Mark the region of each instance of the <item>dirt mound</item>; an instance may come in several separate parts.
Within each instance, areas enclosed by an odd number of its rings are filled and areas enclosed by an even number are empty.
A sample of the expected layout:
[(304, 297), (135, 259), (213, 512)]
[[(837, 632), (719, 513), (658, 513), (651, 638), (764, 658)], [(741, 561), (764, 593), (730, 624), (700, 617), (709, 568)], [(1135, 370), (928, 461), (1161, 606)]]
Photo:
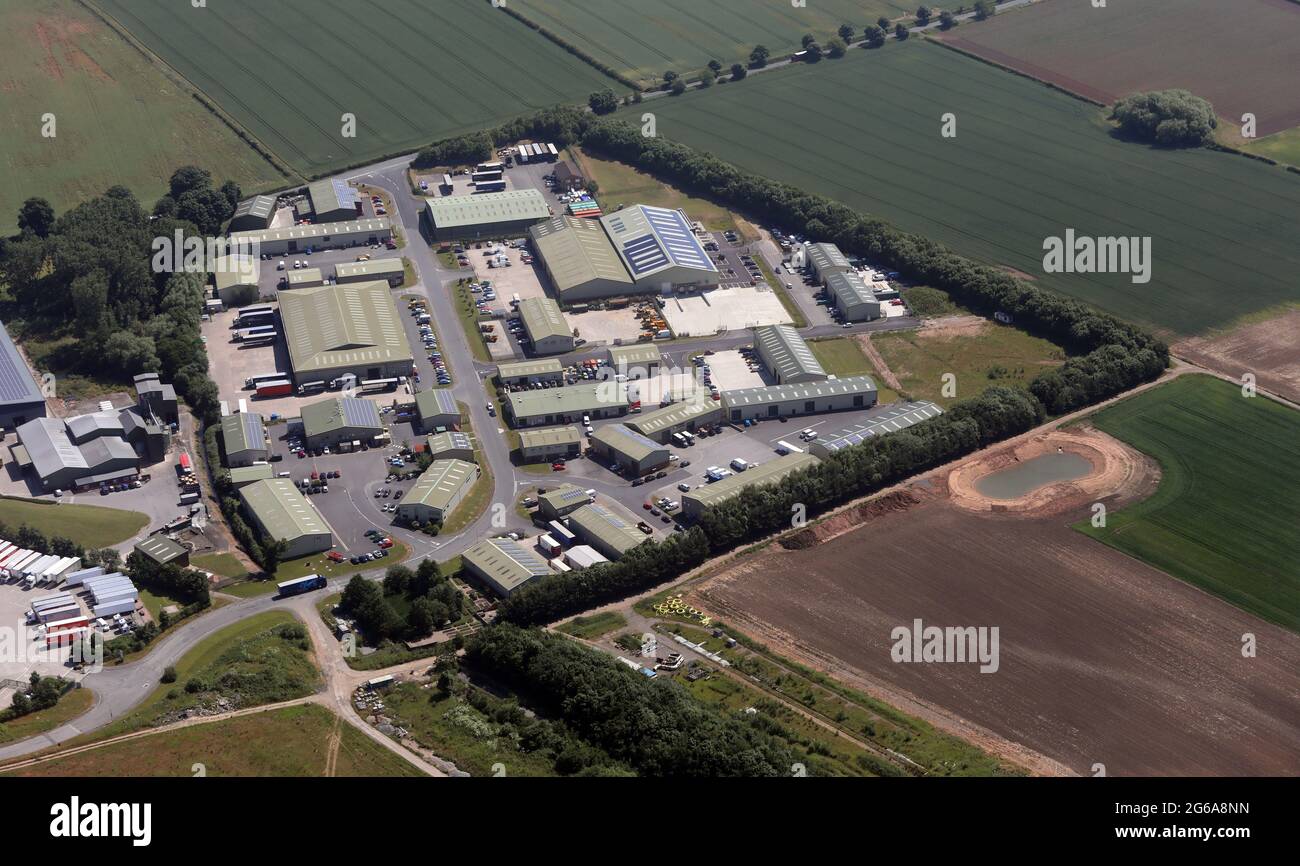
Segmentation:
[(836, 514), (813, 527), (808, 527), (781, 538), (778, 542), (782, 548), (789, 550), (805, 550), (860, 526), (883, 515), (903, 511), (920, 503), (922, 499), (910, 490), (902, 490), (868, 501)]

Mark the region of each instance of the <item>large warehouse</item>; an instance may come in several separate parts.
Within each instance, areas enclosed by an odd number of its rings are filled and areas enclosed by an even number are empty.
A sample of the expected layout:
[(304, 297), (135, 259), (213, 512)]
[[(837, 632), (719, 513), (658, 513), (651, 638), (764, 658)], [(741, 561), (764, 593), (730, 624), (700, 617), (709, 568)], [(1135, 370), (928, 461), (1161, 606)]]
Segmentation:
[(853, 270), (852, 265), (836, 245), (829, 243), (809, 243), (804, 245), (804, 252), (806, 263), (813, 271), (817, 279), (824, 282), (832, 273), (841, 272), (849, 272)]
[(915, 424), (942, 414), (942, 408), (930, 401), (912, 401), (883, 407), (868, 418), (847, 428), (820, 436), (809, 447), (809, 452), (822, 459), (826, 459), (836, 452), (861, 443), (871, 437), (905, 429)]
[(261, 416), (254, 412), (242, 412), (224, 416), (221, 420), (222, 437), (226, 455), (226, 464), (229, 468), (248, 466), (268, 459), (269, 451), (264, 423)]
[(544, 297), (523, 299), (518, 306), (519, 314), (535, 354), (557, 354), (572, 351), (575, 347), (575, 338), (559, 306), (554, 300)]
[(396, 288), (405, 281), (405, 269), (401, 258), (385, 258), (383, 259), (338, 264), (335, 269), (335, 281), (339, 283), (347, 283), (368, 282), (382, 280), (387, 282), (391, 288)]
[(344, 285), (331, 285), (283, 293), (279, 296), (281, 317), (296, 384), (328, 381), (346, 374), (354, 374), (360, 381), (409, 376), (412, 370), (413, 356), (387, 283), (370, 282)]
[(855, 409), (871, 408), (877, 401), (877, 389), (873, 380), (865, 375), (806, 383), (740, 389), (722, 393), (722, 400), (727, 419), (734, 422), (757, 418), (778, 418)]
[(83, 439), (83, 444), (79, 445), (74, 442), (69, 426), (60, 418), (35, 418), (18, 427), (17, 434), (20, 445), (13, 448), (14, 458), (22, 468), (31, 470), (40, 480), (45, 490), (69, 490), (95, 486), (102, 481), (125, 479), (136, 476), (141, 458), (120, 431), (112, 435), (99, 435)]
[(722, 419), (723, 409), (721, 402), (706, 398), (695, 400), (689, 400), (674, 404), (642, 414), (633, 420), (626, 423), (628, 427), (657, 442), (666, 443), (674, 433), (685, 431), (694, 431), (701, 425), (716, 423)]
[(392, 224), (387, 218), (374, 218), (332, 223), (305, 224), (286, 227), (235, 232), (230, 235), (231, 244), (257, 244), (260, 253), (275, 256), (305, 251), (309, 247), (315, 250), (344, 248), (382, 243), (392, 239)]
[(699, 519), (705, 509), (736, 496), (746, 488), (761, 484), (776, 483), (791, 473), (813, 466), (819, 462), (818, 457), (805, 453), (791, 453), (751, 467), (745, 471), (728, 476), (716, 482), (698, 486), (682, 496), (683, 515), (690, 520)]
[(531, 239), (561, 302), (566, 304), (634, 293), (636, 284), (600, 221), (569, 216), (560, 216), (535, 225), (530, 230)]
[(609, 424), (598, 429), (591, 438), (591, 450), (600, 456), (613, 461), (622, 469), (634, 475), (642, 475), (656, 470), (669, 462), (669, 449), (622, 424)]
[(300, 413), (307, 445), (313, 449), (338, 446), (342, 443), (362, 442), (369, 444), (386, 433), (376, 402), (355, 397), (335, 397), (302, 406)]
[(580, 422), (585, 414), (593, 419), (626, 415), (630, 407), (625, 384), (609, 382), (596, 382), (562, 387), (515, 392), (509, 394), (506, 409), (514, 426), (521, 427), (559, 425)]
[(507, 596), (528, 581), (551, 573), (548, 563), (537, 553), (516, 541), (505, 538), (494, 538), (479, 542), (462, 553), (462, 566), (473, 576), (483, 581), (501, 596)]
[(636, 527), (604, 506), (592, 503), (584, 506), (569, 514), (569, 525), (583, 541), (611, 560), (617, 560), (634, 548), (648, 541), (647, 536), (643, 535)]
[(421, 475), (415, 486), (407, 492), (397, 507), (397, 516), (405, 521), (432, 522), (443, 522), (463, 499), (479, 476), (479, 467), (474, 463), (456, 459), (440, 459), (434, 461)]
[(344, 222), (362, 217), (363, 210), (357, 190), (349, 185), (342, 179), (316, 181), (308, 186), (308, 194), (312, 203), (313, 219), (315, 223), (327, 223)]
[(846, 321), (867, 321), (878, 318), (882, 315), (882, 301), (877, 298), (873, 291), (856, 271), (838, 271), (828, 275), (824, 280), (827, 292), (844, 317)]
[(15, 428), (34, 418), (44, 417), (46, 413), (45, 397), (23, 358), (9, 336), (6, 328), (0, 323), (0, 427), (7, 429)]
[(473, 443), (469, 434), (457, 431), (447, 431), (426, 436), (425, 452), (434, 460), (447, 459), (453, 459), (471, 462), (476, 462)]
[(263, 536), (284, 541), (288, 544), (283, 558), (291, 559), (330, 549), (333, 543), (332, 531), (323, 518), (290, 479), (277, 478), (254, 482), (240, 489), (239, 494), (246, 511)]
[(764, 364), (776, 379), (778, 384), (791, 384), (826, 380), (828, 376), (808, 345), (791, 325), (767, 325), (755, 329), (755, 347)]
[(601, 221), (616, 251), (634, 280), (639, 291), (667, 292), (682, 287), (704, 288), (717, 286), (720, 280), (719, 271), (692, 231), (690, 223), (681, 211), (643, 205), (633, 205), (601, 217)]
[(530, 188), (491, 193), (426, 199), (426, 215), (433, 240), (438, 241), (503, 239), (523, 236), (532, 225), (551, 217), (551, 211), (540, 190)]
[(212, 273), (216, 294), (227, 308), (250, 303), (258, 298), (260, 293), (259, 285), (260, 267), (259, 259), (250, 255), (231, 254), (214, 260)]

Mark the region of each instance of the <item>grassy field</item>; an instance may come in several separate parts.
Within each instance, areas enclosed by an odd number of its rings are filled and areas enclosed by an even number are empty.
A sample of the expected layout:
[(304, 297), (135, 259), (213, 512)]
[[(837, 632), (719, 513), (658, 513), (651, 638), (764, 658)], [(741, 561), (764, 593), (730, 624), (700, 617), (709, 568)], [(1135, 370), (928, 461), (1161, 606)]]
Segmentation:
[(94, 704), (94, 693), (88, 688), (73, 689), (62, 696), (57, 704), (49, 709), (32, 713), (4, 723), (0, 723), (0, 743), (20, 740), (57, 728), (87, 711)]
[(1250, 153), (1270, 158), (1278, 162), (1293, 166), (1300, 167), (1300, 126), (1281, 132), (1277, 133), (1244, 145), (1242, 149)]
[(101, 548), (111, 546), (133, 537), (147, 525), (148, 517), (142, 513), (99, 506), (75, 504), (53, 504), (43, 501), (0, 497), (0, 521), (14, 530), (25, 524), (49, 537), (62, 535), (87, 548)]
[(606, 611), (590, 616), (579, 616), (557, 627), (558, 631), (577, 637), (589, 640), (594, 640), (627, 625), (627, 621), (622, 614), (612, 611)]
[(667, 70), (695, 74), (714, 58), (728, 68), (734, 62), (747, 62), (750, 50), (760, 42), (771, 50), (774, 58), (799, 48), (800, 37), (809, 31), (823, 41), (836, 33), (841, 23), (851, 24), (859, 37), (863, 28), (882, 15), (893, 18), (915, 11), (916, 5), (897, 0), (816, 0), (800, 8), (785, 0), (714, 0), (706, 5), (685, 0), (604, 0), (598, 4), (585, 0), (513, 0), (510, 5), (530, 20), (634, 79), (657, 79)]
[[(1031, 11), (997, 16), (986, 23), (965, 25), (940, 36), (941, 40), (1105, 104), (1131, 92), (1182, 88), (1209, 100), (1228, 125), (1237, 126), (1244, 111), (1255, 113), (1261, 136), (1300, 124), (1300, 94), (1277, 75), (1279, 70), (1296, 65), (1295, 45), (1300, 41), (1300, 17), (1289, 3), (1272, 0), (1145, 0), (1139, 3), (1113, 3), (1102, 13), (1089, 3), (1055, 2), (1038, 5)], [(1160, 62), (1152, 62), (1153, 48)]]
[[(1064, 360), (1065, 354), (1053, 343), (1008, 326), (999, 325), (985, 320), (971, 319), (957, 327), (872, 334), (871, 341), (912, 399), (924, 399), (946, 406), (956, 401), (976, 396), (992, 385), (1025, 385), (1045, 369)], [(955, 397), (942, 394), (945, 372), (956, 376)]]
[[(193, 777), (195, 762), (203, 765), (206, 776), (213, 777), (421, 776), (420, 771), (320, 706), (302, 705), (166, 731), (43, 763), (11, 773), (16, 776), (112, 776)], [(337, 753), (331, 762), (331, 740), (338, 737)]]
[[(0, 109), (5, 132), (0, 141), (0, 234), (9, 235), (16, 227), (16, 213), (22, 201), (31, 196), (47, 197), (59, 212), (120, 183), (149, 204), (166, 190), (167, 179), (178, 166), (194, 163), (210, 170), (219, 180), (234, 179), (247, 191), (273, 186), (282, 176), (262, 157), (112, 29), (73, 0), (0, 0), (0, 57), (4, 57)], [(42, 115), (55, 114), (55, 137), (42, 137)]]
[(827, 373), (838, 377), (842, 377), (874, 373), (873, 366), (857, 342), (849, 338), (841, 337), (828, 339), (814, 340), (808, 343), (814, 355)]
[[(1126, 318), (1183, 335), (1200, 332), (1300, 297), (1300, 221), (1300, 176), (1240, 156), (1203, 150), (1160, 151), (1113, 138), (1098, 108), (941, 47), (909, 42), (791, 69), (654, 103), (659, 135), (714, 154), (745, 169), (835, 198), (977, 259), (1015, 269), (1044, 286), (1088, 301)], [(1048, 274), (1043, 271), (1044, 238), (1062, 236), (1071, 227), (1079, 237), (1150, 236), (1153, 260), (1150, 283), (1134, 284), (1130, 274)], [(949, 111), (957, 116), (957, 138), (942, 138), (940, 114)], [(774, 117), (799, 118), (797, 123), (772, 123)]]
[[(613, 81), (483, 0), (443, 0), (437, 3), (412, 3), (405, 0), (280, 0), (271, 4), (254, 0), (223, 0), (200, 9), (166, 0), (97, 0), (114, 17), (233, 116), (272, 151), (298, 170), (313, 174), (412, 149), (435, 139), (483, 128), (535, 109), (565, 102), (584, 102), (590, 93)], [(343, 138), (343, 114), (355, 114), (355, 137)]]
[(913, 314), (922, 318), (934, 318), (946, 316), (966, 314), (970, 312), (956, 303), (947, 292), (937, 288), (921, 285), (902, 289), (901, 294), (906, 304)]
[(1237, 386), (1206, 376), (1185, 376), (1129, 399), (1092, 416), (1092, 424), (1159, 460), (1163, 472), (1160, 487), (1152, 497), (1108, 516), (1106, 528), (1094, 529), (1088, 521), (1075, 525), (1080, 531), (1266, 619), (1300, 632), (1300, 498), (1300, 413), (1262, 397), (1244, 398)]
[(599, 186), (596, 197), (605, 213), (609, 213), (623, 206), (636, 203), (672, 209), (683, 209), (692, 219), (702, 222), (708, 230), (719, 231), (731, 230), (737, 228), (734, 216), (725, 208), (712, 202), (689, 195), (623, 163), (598, 158), (575, 149), (571, 151), (584, 177), (595, 180)]
[(191, 565), (195, 568), (201, 569), (225, 577), (237, 578), (247, 574), (247, 570), (241, 561), (231, 553), (216, 553), (196, 556), (191, 558)]
[[(270, 611), (253, 616), (221, 629), (200, 642), (176, 662), (176, 682), (161, 684), (137, 707), (110, 725), (78, 742), (102, 739), (158, 724), (171, 718), (180, 710), (210, 704), (219, 696), (229, 700), (228, 709), (238, 709), (278, 702), (308, 695), (314, 691), (320, 678), (310, 654), (300, 646), (300, 641), (282, 636), (281, 631), (289, 626), (303, 627), (298, 619), (286, 611)], [(186, 684), (193, 680), (204, 685), (198, 692), (190, 692)]]

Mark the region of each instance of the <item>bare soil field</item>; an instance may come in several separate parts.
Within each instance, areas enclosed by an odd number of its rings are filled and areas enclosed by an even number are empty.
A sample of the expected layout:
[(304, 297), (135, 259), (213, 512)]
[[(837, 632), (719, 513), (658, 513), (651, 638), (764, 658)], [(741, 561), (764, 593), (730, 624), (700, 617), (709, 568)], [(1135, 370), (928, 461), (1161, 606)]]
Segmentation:
[[(1033, 516), (973, 511), (952, 504), (943, 478), (865, 504), (706, 581), (689, 594), (691, 603), (727, 621), (781, 653), (823, 670), (1041, 773), (1091, 774), (1100, 762), (1108, 775), (1235, 775), (1300, 773), (1300, 725), (1295, 714), (1300, 695), (1300, 638), (1069, 529), (1069, 522), (1089, 516), (1084, 497), (1067, 511)], [(976, 663), (894, 663), (891, 631), (919, 618), (927, 625), (999, 627), (1001, 664), (995, 673), (981, 673)], [(1248, 631), (1258, 637), (1259, 657), (1243, 658), (1240, 641)], [(1140, 484), (1120, 496), (1139, 495)]]
[(1239, 126), (1244, 112), (1256, 114), (1258, 137), (1300, 125), (1300, 91), (1284, 85), (1278, 70), (1300, 68), (1300, 6), (1288, 0), (1144, 0), (1140, 3), (1113, 3), (1104, 8), (1068, 0), (1049, 0), (1029, 9), (997, 16), (986, 22), (962, 26), (937, 37), (939, 41), (1106, 105), (1135, 91), (1182, 88), (1209, 100), (1231, 127)]
[(1237, 379), (1246, 373), (1253, 373), (1260, 387), (1294, 402), (1300, 402), (1300, 330), (1300, 309), (1292, 309), (1276, 317), (1244, 325), (1221, 335), (1190, 338), (1173, 345), (1172, 350), (1176, 355), (1196, 364)]

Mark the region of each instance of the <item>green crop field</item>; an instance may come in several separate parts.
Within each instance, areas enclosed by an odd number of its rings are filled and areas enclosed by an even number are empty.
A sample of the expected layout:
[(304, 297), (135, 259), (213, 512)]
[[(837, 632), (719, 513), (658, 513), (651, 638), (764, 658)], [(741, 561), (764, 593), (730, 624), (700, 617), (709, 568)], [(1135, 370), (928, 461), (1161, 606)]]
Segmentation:
[[(1225, 326), (1234, 318), (1300, 298), (1300, 176), (1244, 157), (1205, 150), (1161, 151), (1112, 138), (1098, 108), (1031, 81), (934, 45), (892, 43), (877, 51), (852, 51), (845, 58), (801, 66), (652, 103), (659, 135), (714, 154), (745, 169), (837, 199), (980, 260), (1013, 268), (1042, 284), (1150, 326), (1184, 335)], [(1145, 236), (1152, 238), (1151, 281), (1134, 285), (1129, 274), (1048, 274), (1043, 271), (1044, 239), (1063, 236), (1072, 227), (1078, 237)], [(956, 116), (956, 138), (941, 137), (942, 114)]]
[(1260, 396), (1246, 399), (1236, 385), (1206, 376), (1184, 376), (1104, 410), (1091, 418), (1094, 425), (1159, 460), (1163, 474), (1154, 496), (1109, 515), (1106, 528), (1099, 529), (1084, 521), (1075, 528), (1268, 620), (1300, 632), (1300, 477), (1300, 413)]
[[(220, 105), (286, 162), (306, 173), (315, 174), (414, 148), (434, 139), (486, 127), (534, 109), (565, 102), (584, 102), (590, 92), (613, 84), (612, 80), (483, 0), (440, 0), (436, 3), (416, 3), (405, 0), (223, 0), (198, 8), (171, 0), (97, 0), (116, 19)], [(343, 137), (343, 114), (355, 115), (355, 137)]]
[(537, 24), (612, 67), (635, 79), (658, 79), (665, 71), (696, 72), (714, 58), (728, 68), (733, 62), (744, 62), (755, 45), (762, 44), (770, 49), (774, 58), (800, 48), (800, 38), (808, 32), (823, 40), (835, 35), (841, 23), (853, 26), (856, 38), (882, 15), (893, 19), (905, 15), (909, 23), (917, 4), (894, 0), (815, 0), (800, 8), (786, 0), (712, 0), (708, 3), (672, 0), (511, 0), (512, 7)]
[[(115, 185), (124, 185), (149, 204), (166, 190), (168, 177), (180, 165), (195, 164), (210, 170), (219, 182), (232, 178), (246, 190), (271, 187), (281, 180), (280, 174), (239, 137), (111, 28), (73, 0), (0, 0), (0, 195), (0, 234), (16, 230), (16, 214), (23, 200), (32, 196), (45, 197), (60, 212)], [(42, 136), (43, 115), (54, 114), (53, 138)]]

